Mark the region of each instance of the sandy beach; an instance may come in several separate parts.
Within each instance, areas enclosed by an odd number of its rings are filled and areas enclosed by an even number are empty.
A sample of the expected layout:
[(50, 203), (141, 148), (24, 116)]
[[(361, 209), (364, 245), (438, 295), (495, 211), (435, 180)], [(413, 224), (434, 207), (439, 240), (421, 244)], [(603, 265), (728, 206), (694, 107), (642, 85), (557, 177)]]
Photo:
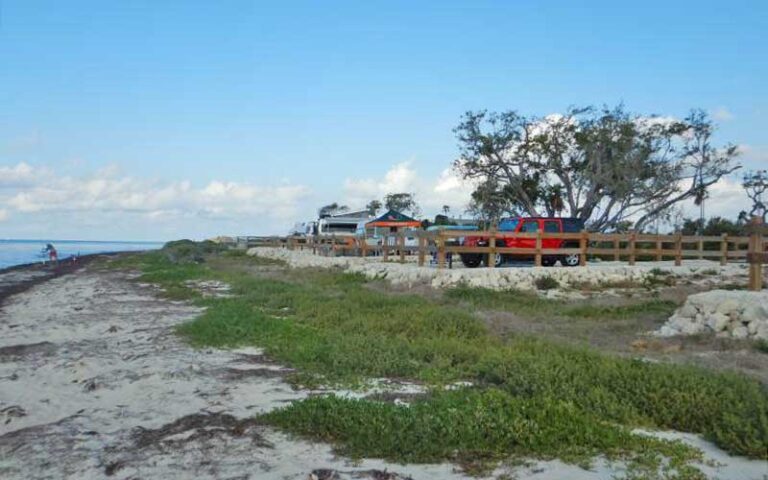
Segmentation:
[[(0, 274), (0, 336), (0, 477), (7, 479), (67, 478), (92, 479), (109, 477), (125, 479), (150, 478), (304, 479), (309, 478), (442, 479), (467, 477), (450, 465), (397, 465), (375, 460), (353, 461), (335, 456), (328, 445), (295, 440), (253, 421), (253, 415), (319, 392), (292, 389), (282, 378), (289, 370), (270, 362), (255, 348), (227, 350), (211, 349), (195, 350), (175, 335), (173, 327), (198, 315), (202, 310), (184, 302), (161, 299), (155, 286), (134, 281), (131, 273), (98, 270), (88, 266), (58, 274), (19, 268)], [(557, 478), (608, 479), (622, 469), (598, 460), (591, 471), (554, 461), (518, 466), (513, 473), (521, 478), (553, 479)], [(723, 478), (763, 478), (765, 462), (733, 458), (690, 435), (678, 436), (705, 449), (709, 457), (725, 464), (708, 472)]]

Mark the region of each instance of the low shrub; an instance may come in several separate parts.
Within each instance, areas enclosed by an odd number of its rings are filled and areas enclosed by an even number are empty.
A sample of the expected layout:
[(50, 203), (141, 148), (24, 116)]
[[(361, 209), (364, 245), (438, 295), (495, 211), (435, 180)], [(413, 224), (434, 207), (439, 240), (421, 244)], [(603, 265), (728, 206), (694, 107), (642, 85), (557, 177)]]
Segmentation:
[(538, 290), (549, 290), (556, 289), (560, 287), (560, 283), (554, 277), (548, 276), (544, 276), (536, 279), (534, 283)]
[(356, 458), (373, 456), (399, 462), (438, 462), (448, 460), (476, 467), (479, 459), (490, 469), (494, 462), (514, 455), (542, 458), (559, 458), (569, 462), (587, 464), (597, 455), (603, 455), (610, 459), (622, 459), (634, 463), (646, 463), (649, 455), (670, 460), (666, 470), (700, 459), (700, 453), (679, 443), (633, 434), (626, 428), (610, 423), (570, 402), (547, 396), (528, 398), (516, 397), (501, 389), (489, 388), (482, 390), (472, 389), (435, 393), (408, 406), (388, 403), (331, 396), (314, 397), (268, 413), (260, 417), (261, 421), (313, 439), (334, 442), (339, 453)]

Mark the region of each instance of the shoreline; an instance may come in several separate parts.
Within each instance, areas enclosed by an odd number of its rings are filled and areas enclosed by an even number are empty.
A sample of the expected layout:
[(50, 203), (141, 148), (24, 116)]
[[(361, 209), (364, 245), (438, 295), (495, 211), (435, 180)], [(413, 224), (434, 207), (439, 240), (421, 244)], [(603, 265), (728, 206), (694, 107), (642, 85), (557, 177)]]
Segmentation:
[[(40, 267), (47, 266), (47, 261), (44, 265), (43, 262), (31, 262), (29, 263), (18, 264), (0, 268), (0, 275), (14, 271), (25, 270), (35, 267)], [(134, 251), (123, 251), (85, 254), (78, 257), (81, 264), (84, 261), (91, 262), (93, 257), (101, 256), (120, 255), (130, 253), (140, 253), (148, 251), (146, 250), (138, 250)], [(72, 256), (59, 260), (58, 264), (56, 268), (59, 268), (66, 264), (72, 265), (68, 263)]]
[[(74, 273), (90, 264), (100, 257), (117, 257), (131, 253), (139, 253), (143, 251), (122, 251), (118, 252), (94, 253), (80, 256), (76, 264), (63, 259), (54, 267), (37, 263), (29, 263), (0, 268), (0, 306), (2, 306), (9, 297), (26, 291), (35, 286), (65, 275)], [(3, 282), (4, 277), (15, 277)]]

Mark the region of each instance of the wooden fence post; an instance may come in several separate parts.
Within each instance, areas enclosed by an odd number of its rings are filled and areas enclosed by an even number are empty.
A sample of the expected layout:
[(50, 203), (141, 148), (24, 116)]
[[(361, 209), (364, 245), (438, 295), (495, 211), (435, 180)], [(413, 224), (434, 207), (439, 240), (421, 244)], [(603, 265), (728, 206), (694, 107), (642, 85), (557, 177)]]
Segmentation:
[(437, 254), (438, 265), (438, 269), (445, 269), (446, 257), (444, 239), (442, 234), (443, 232), (441, 229), (438, 234), (436, 241), (438, 251)]
[(404, 231), (400, 231), (399, 233), (398, 231), (399, 254), (400, 262), (403, 263), (405, 262), (405, 241), (406, 237)]
[(659, 262), (663, 260), (662, 250), (663, 248), (663, 243), (660, 235), (656, 234), (656, 261)]
[(535, 253), (535, 267), (542, 267), (542, 252), (541, 254), (542, 246), (542, 232), (538, 229), (536, 233), (535, 248), (536, 248)]
[(388, 242), (389, 244), (389, 237), (386, 233), (383, 237), (382, 242), (382, 253), (383, 261), (388, 261), (389, 247)]
[(422, 234), (425, 232), (419, 231), (418, 234), (418, 264), (420, 267), (425, 265), (426, 251), (425, 245), (427, 240)]
[(682, 233), (678, 232), (676, 235), (675, 246), (675, 266), (680, 266), (682, 261)]
[(487, 258), (487, 268), (495, 268), (496, 244), (496, 228), (492, 227), (490, 230), (491, 234), (489, 238), (489, 252)]
[(615, 234), (613, 242), (614, 254), (614, 261), (619, 263), (620, 259), (620, 237), (616, 234)]
[(634, 266), (636, 261), (636, 233), (634, 230), (630, 232), (629, 244), (628, 246), (629, 252), (629, 265)]
[(579, 249), (580, 247), (579, 264), (581, 266), (586, 266), (587, 262), (587, 255), (589, 234), (586, 230), (582, 230), (580, 240)]
[(763, 286), (763, 263), (765, 259), (765, 250), (763, 232), (763, 222), (761, 217), (756, 216), (752, 218), (748, 255), (749, 267), (749, 290), (756, 291), (762, 290)]
[(360, 254), (362, 258), (366, 258), (367, 256), (367, 239), (365, 235), (362, 235), (364, 236), (358, 238), (360, 251)]
[(698, 259), (703, 259), (704, 257), (704, 241), (700, 238), (697, 243), (698, 257)]
[(721, 237), (721, 252), (720, 265), (727, 265), (728, 253), (728, 233), (723, 233)]

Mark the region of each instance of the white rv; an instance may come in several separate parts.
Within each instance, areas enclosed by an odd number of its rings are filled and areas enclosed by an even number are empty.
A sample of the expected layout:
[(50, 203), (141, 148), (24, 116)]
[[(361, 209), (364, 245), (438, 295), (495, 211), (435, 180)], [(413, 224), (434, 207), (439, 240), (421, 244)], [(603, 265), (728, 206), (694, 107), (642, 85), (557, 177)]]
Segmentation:
[(358, 226), (361, 222), (368, 222), (372, 217), (367, 210), (341, 213), (322, 218), (317, 222), (317, 231), (318, 235), (354, 236), (357, 232)]

